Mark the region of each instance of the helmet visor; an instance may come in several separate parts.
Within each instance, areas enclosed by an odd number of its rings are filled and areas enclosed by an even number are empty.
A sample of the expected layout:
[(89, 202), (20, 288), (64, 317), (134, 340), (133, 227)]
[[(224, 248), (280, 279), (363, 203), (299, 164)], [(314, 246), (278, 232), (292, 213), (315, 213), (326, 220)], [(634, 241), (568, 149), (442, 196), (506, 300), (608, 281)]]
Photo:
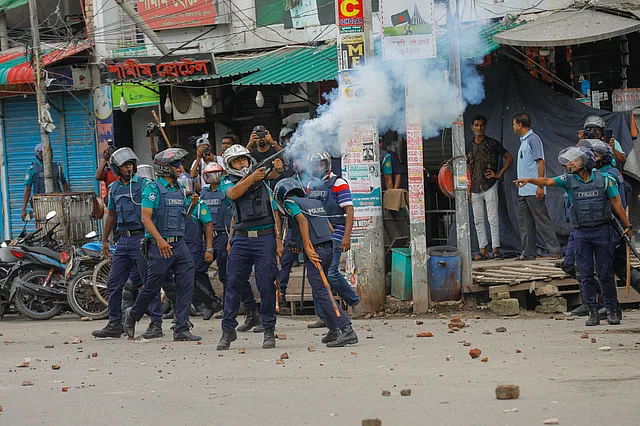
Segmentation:
[(558, 160), (562, 166), (572, 165), (578, 168), (582, 168), (584, 166), (586, 158), (585, 157), (585, 153), (579, 149), (575, 147), (570, 147), (564, 149), (559, 153)]

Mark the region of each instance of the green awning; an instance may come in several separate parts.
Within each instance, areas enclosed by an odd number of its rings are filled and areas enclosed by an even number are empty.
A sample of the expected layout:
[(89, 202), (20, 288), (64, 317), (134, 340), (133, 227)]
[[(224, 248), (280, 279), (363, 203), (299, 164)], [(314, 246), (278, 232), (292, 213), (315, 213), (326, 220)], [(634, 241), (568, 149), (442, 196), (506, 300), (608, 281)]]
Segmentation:
[(0, 12), (4, 12), (4, 11), (28, 4), (28, 0), (0, 0)]

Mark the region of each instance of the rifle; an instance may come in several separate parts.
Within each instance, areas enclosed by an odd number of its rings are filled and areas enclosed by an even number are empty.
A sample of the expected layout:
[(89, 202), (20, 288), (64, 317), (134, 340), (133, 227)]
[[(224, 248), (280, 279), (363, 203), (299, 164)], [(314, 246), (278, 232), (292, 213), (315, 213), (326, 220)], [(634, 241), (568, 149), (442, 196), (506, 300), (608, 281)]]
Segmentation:
[(283, 149), (266, 158), (251, 168), (250, 174), (263, 167), (265, 168), (265, 176), (269, 174), (273, 168), (273, 160), (284, 154), (285, 150)]

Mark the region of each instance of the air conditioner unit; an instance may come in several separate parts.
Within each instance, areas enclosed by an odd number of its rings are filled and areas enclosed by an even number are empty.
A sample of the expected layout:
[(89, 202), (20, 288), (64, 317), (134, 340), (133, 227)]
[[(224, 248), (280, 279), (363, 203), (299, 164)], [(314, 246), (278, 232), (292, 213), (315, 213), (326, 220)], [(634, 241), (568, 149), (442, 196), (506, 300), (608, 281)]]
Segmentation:
[(175, 121), (204, 118), (204, 109), (201, 102), (200, 96), (204, 91), (200, 89), (192, 89), (172, 86), (171, 91), (171, 99), (173, 106), (173, 117)]

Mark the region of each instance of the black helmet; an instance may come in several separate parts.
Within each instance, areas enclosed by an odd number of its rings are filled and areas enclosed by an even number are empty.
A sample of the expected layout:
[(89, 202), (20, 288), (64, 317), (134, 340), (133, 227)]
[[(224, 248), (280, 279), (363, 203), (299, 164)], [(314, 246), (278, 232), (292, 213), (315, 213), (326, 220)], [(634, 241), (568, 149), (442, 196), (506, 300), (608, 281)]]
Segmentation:
[(172, 167), (179, 167), (183, 160), (188, 154), (186, 150), (179, 148), (170, 148), (157, 153), (154, 159), (154, 169), (156, 176), (168, 176), (174, 178), (178, 177)]
[(303, 187), (299, 180), (294, 177), (291, 177), (280, 180), (275, 186), (274, 191), (275, 200), (283, 207), (285, 199), (292, 196), (305, 197), (305, 192)]
[(135, 153), (132, 149), (126, 147), (117, 149), (111, 156), (110, 160), (111, 166), (110, 165), (111, 170), (116, 176), (120, 176), (120, 172), (119, 168), (125, 164), (129, 162), (133, 163), (134, 169), (134, 173), (138, 172), (137, 171), (137, 164), (139, 160)]

